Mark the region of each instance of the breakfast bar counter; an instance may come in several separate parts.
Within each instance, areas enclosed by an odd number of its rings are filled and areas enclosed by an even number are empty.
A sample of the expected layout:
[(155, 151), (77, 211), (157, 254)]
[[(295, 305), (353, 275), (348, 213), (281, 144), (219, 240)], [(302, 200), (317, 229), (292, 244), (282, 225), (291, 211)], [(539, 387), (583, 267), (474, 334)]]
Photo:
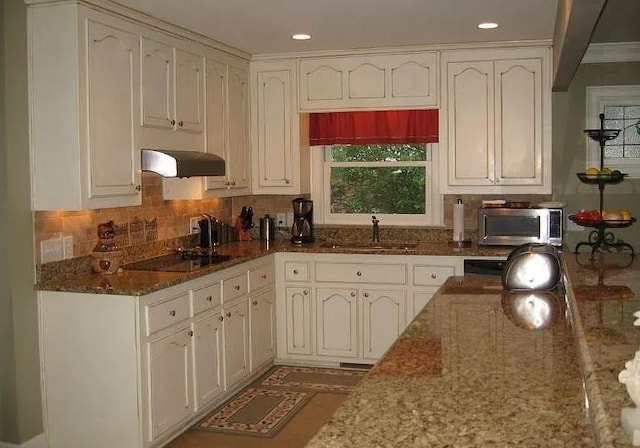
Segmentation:
[[(589, 256), (566, 253), (564, 259), (569, 294), (536, 294), (530, 297), (500, 292), (499, 280), (483, 277), (451, 277), (309, 444), (307, 448), (355, 447), (506, 446), (573, 447), (607, 446), (631, 446), (620, 426), (620, 408), (632, 405), (624, 386), (617, 381), (618, 372), (640, 347), (640, 330), (632, 325), (632, 313), (640, 308), (637, 297), (640, 263), (622, 254), (590, 262)], [(524, 319), (521, 310), (535, 310)]]

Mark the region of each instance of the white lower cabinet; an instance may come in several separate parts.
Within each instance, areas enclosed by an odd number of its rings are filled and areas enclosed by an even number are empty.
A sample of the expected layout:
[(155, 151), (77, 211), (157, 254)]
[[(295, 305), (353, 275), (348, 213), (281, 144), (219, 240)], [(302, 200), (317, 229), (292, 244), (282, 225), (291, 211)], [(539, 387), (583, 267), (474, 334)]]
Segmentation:
[(316, 325), (317, 333), (316, 337), (317, 355), (326, 355), (340, 357), (356, 358), (358, 354), (358, 345), (357, 290), (350, 288), (317, 288), (316, 293)]
[(225, 390), (230, 389), (248, 375), (250, 367), (249, 350), (249, 319), (248, 304), (245, 299), (241, 299), (229, 306), (224, 308), (224, 327), (225, 349)]
[(461, 257), (433, 256), (287, 253), (278, 255), (276, 259), (277, 284), (285, 286), (277, 288), (278, 361), (307, 362), (334, 364), (342, 362), (370, 364), (380, 359), (448, 277), (462, 274), (463, 266)]
[(273, 287), (251, 296), (250, 312), (251, 334), (251, 369), (252, 371), (275, 358), (276, 350), (276, 315), (275, 290)]
[(195, 370), (194, 375), (195, 379), (196, 409), (199, 409), (211, 401), (223, 392), (224, 386), (223, 358), (224, 354), (223, 331), (223, 320), (221, 308), (195, 320), (193, 327), (193, 350), (195, 361)]
[(285, 331), (279, 331), (280, 339), (284, 340), (283, 346), (285, 355), (313, 355), (312, 336), (312, 310), (313, 306), (312, 302), (311, 287), (300, 287), (285, 287), (284, 307), (285, 312), (280, 314), (285, 317), (277, 322), (284, 323)]
[(395, 341), (402, 332), (406, 326), (405, 313), (405, 294), (403, 290), (388, 290), (366, 289), (362, 291), (360, 314), (362, 325), (362, 357), (371, 360), (378, 360)]
[(188, 325), (180, 325), (171, 334), (150, 341), (147, 348), (148, 356), (149, 388), (149, 411), (150, 416), (148, 432), (148, 440), (151, 441), (192, 414), (195, 409), (193, 399), (192, 363), (191, 338), (193, 334)]

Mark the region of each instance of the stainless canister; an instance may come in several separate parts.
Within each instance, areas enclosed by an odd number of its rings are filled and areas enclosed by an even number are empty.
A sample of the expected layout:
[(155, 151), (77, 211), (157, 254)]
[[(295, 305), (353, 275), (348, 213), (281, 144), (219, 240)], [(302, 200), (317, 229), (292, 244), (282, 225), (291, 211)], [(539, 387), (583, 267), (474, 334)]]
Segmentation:
[(275, 219), (271, 218), (269, 214), (265, 214), (264, 218), (260, 218), (260, 241), (273, 241), (275, 237)]

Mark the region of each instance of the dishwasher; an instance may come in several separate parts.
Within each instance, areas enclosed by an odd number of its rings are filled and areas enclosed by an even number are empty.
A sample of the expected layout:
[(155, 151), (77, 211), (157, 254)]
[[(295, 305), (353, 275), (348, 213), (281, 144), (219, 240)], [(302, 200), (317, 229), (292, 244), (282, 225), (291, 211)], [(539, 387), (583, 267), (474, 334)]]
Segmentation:
[(464, 275), (488, 275), (501, 276), (506, 262), (506, 257), (503, 258), (481, 259), (472, 258), (474, 259), (463, 259), (463, 269)]

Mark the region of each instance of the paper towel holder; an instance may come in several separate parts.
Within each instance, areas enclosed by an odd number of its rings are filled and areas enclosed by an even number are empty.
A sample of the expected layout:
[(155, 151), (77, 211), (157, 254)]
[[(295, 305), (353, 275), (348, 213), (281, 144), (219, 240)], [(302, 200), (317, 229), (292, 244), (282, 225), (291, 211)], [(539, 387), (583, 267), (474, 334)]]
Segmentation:
[[(470, 239), (466, 239), (464, 235), (464, 206), (463, 202), (461, 198), (457, 198), (456, 202), (453, 208), (453, 221), (452, 238), (449, 242), (449, 247), (466, 248), (471, 247), (472, 243)], [(459, 232), (458, 238), (454, 237), (457, 229)], [(461, 220), (463, 221), (460, 224), (455, 221)], [(458, 227), (462, 224), (462, 232)], [(456, 218), (457, 214), (462, 215)]]

